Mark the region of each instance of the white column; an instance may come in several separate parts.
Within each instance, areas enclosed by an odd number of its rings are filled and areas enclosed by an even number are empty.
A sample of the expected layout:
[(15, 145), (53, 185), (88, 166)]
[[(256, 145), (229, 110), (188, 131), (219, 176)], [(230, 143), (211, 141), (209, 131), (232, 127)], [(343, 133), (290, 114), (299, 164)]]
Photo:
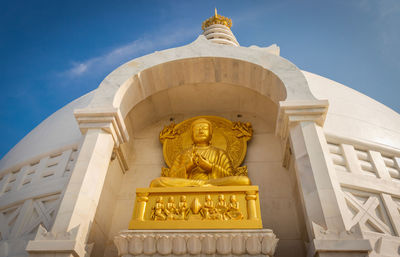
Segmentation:
[(73, 257), (82, 257), (87, 255), (86, 244), (94, 218), (114, 147), (118, 146), (122, 143), (127, 141), (128, 136), (121, 120), (116, 121), (117, 114), (108, 112), (97, 112), (85, 113), (78, 111), (77, 117), (81, 130), (84, 135), (73, 171), (62, 200), (54, 223), (51, 231), (46, 231), (44, 227), (40, 227), (34, 240), (29, 241), (26, 249), (31, 256), (42, 256)]
[(341, 193), (340, 186), (336, 178), (336, 174), (322, 127), (327, 113), (328, 101), (316, 101), (281, 102), (277, 125), (277, 133), (286, 145), (284, 164), (288, 164), (290, 159), (294, 159), (294, 166), (309, 239), (308, 257), (317, 256), (321, 257), (336, 256), (367, 256), (372, 247), (369, 241), (363, 239), (359, 227), (349, 228), (346, 224), (345, 213), (346, 203)]
[(90, 225), (93, 221), (111, 156), (114, 144), (111, 134), (98, 129), (94, 129), (88, 131), (84, 137), (78, 157), (53, 226), (52, 230), (43, 237), (29, 242), (26, 250), (33, 256), (38, 256), (43, 253), (57, 253), (64, 252), (66, 256), (84, 256), (86, 239), (90, 231)]
[(339, 200), (335, 192), (334, 185), (336, 181), (332, 181), (332, 175), (329, 170), (328, 166), (331, 161), (327, 152), (328, 149), (323, 147), (323, 141), (324, 137), (322, 129), (313, 122), (300, 122), (294, 127), (290, 129), (290, 139), (295, 161), (295, 168), (298, 182), (302, 195), (305, 207), (306, 216), (308, 220), (308, 228), (312, 227), (312, 221), (326, 229), (345, 230), (344, 220), (339, 209)]
[(329, 156), (329, 151), (323, 130), (320, 126), (311, 121), (304, 121), (298, 123), (290, 129), (290, 138), (295, 164), (296, 175), (303, 204), (308, 232), (311, 242), (308, 252), (308, 256), (333, 256), (332, 253), (341, 256), (367, 256), (368, 251), (372, 249), (368, 240), (363, 240), (360, 232), (356, 230), (349, 232), (350, 228), (346, 228), (345, 222), (344, 211), (346, 203), (340, 192), (340, 187), (337, 181), (332, 161)]

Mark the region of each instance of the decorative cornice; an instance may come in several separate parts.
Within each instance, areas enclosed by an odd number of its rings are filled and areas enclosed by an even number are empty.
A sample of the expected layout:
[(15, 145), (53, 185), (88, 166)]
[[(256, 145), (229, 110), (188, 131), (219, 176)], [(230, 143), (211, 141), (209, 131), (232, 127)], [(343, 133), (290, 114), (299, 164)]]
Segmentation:
[(300, 122), (309, 121), (314, 122), (320, 126), (324, 125), (329, 104), (328, 100), (315, 100), (313, 101), (284, 101), (280, 102), (278, 116), (276, 126), (275, 134), (279, 136), (284, 143), (283, 156), (283, 167), (288, 168), (289, 166), (291, 153), (290, 144), (289, 139), (288, 141), (290, 127), (295, 125)]
[(82, 134), (86, 134), (89, 129), (100, 129), (111, 134), (114, 141), (114, 148), (112, 160), (117, 158), (123, 172), (129, 169), (127, 163), (124, 153), (120, 147), (120, 145), (124, 143), (129, 141), (129, 135), (126, 128), (124, 121), (120, 112), (118, 109), (77, 109), (73, 112), (78, 123), (80, 130)]
[(84, 134), (90, 129), (101, 129), (111, 134), (113, 138), (115, 143), (115, 147), (118, 148), (120, 144), (127, 142), (129, 140), (129, 136), (125, 125), (122, 117), (118, 109), (76, 109), (74, 112), (75, 117), (79, 125), (82, 134)]
[(305, 121), (312, 121), (321, 126), (324, 124), (329, 104), (328, 100), (317, 100), (313, 101), (284, 101), (280, 102), (278, 115), (276, 127), (276, 134), (280, 136), (282, 139), (286, 139), (288, 135), (290, 127), (300, 122)]

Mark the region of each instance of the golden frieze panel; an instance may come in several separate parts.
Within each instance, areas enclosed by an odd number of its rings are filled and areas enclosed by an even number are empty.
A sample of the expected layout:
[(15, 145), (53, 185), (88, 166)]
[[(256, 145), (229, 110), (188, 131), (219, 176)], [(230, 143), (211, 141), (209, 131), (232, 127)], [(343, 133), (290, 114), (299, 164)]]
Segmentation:
[(191, 187), (177, 188), (143, 188), (137, 189), (137, 195), (135, 204), (135, 208), (129, 229), (181, 229), (185, 228), (196, 229), (231, 228), (262, 228), (260, 213), (258, 194), (258, 186), (227, 186), (225, 187), (201, 187), (195, 188)]
[(173, 196), (169, 196), (167, 201), (165, 204), (162, 196), (157, 197), (155, 205), (151, 209), (151, 220), (188, 220), (190, 216), (200, 214), (203, 220), (239, 220), (243, 219), (243, 215), (239, 207), (239, 203), (236, 198), (236, 195), (230, 195), (230, 202), (226, 202), (224, 194), (218, 194), (218, 200), (215, 204), (210, 194), (207, 194), (202, 204), (198, 197), (194, 198), (189, 208), (186, 198), (186, 195), (180, 195), (180, 201), (176, 204)]

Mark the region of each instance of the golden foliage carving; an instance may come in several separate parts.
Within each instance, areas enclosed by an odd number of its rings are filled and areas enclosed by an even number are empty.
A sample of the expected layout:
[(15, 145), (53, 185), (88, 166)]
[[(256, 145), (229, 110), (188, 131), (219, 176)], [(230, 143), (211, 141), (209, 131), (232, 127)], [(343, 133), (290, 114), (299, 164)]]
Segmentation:
[(173, 122), (169, 125), (166, 125), (160, 133), (159, 139), (163, 144), (166, 139), (173, 139), (177, 136), (178, 136), (180, 131), (177, 128), (176, 130), (176, 126)]
[(237, 131), (236, 137), (240, 138), (244, 137), (251, 138), (253, 134), (253, 132), (252, 125), (248, 122), (244, 123), (239, 121), (237, 122), (233, 122), (233, 124), (232, 129)]

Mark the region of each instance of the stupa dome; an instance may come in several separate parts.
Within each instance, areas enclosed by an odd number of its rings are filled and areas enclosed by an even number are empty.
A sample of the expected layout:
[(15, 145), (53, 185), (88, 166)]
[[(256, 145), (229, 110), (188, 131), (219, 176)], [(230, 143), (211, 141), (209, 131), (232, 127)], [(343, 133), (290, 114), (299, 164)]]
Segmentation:
[[(355, 253), (395, 256), (398, 247), (400, 227), (400, 115), (384, 105), (365, 95), (335, 81), (303, 70), (279, 55), (279, 46), (241, 47), (230, 30), (231, 20), (216, 13), (203, 24), (204, 33), (188, 45), (156, 52), (127, 62), (110, 73), (95, 90), (71, 102), (44, 120), (7, 153), (0, 161), (0, 256), (39, 256), (44, 253), (51, 254), (66, 253), (76, 256), (129, 256), (139, 254), (127, 245), (140, 245), (142, 241), (129, 235), (122, 240), (134, 240), (122, 243), (115, 237), (128, 228), (134, 207), (134, 198), (137, 188), (147, 187), (154, 178), (159, 177), (165, 164), (159, 139), (159, 132), (171, 122), (179, 123), (196, 116), (211, 115), (251, 125), (254, 133), (244, 160), (250, 180), (258, 187), (263, 229), (272, 229), (279, 239), (276, 256), (313, 256), (330, 252), (351, 256)], [(155, 251), (168, 252), (168, 236), (160, 237), (153, 236)], [(252, 238), (248, 248), (259, 245), (259, 252), (267, 250), (263, 239)], [(224, 247), (232, 244), (233, 236), (216, 242), (228, 252), (238, 250)], [(196, 240), (207, 237), (203, 231), (191, 231), (199, 235)], [(175, 240), (175, 236), (188, 231), (177, 231), (170, 240)], [(187, 243), (187, 249), (197, 244)], [(147, 195), (140, 195), (145, 203)]]
[[(338, 132), (350, 138), (356, 138), (394, 147), (400, 146), (400, 115), (388, 107), (361, 93), (344, 85), (327, 78), (306, 71), (302, 71), (307, 80), (312, 93), (319, 99), (328, 99), (330, 104), (327, 115), (324, 130), (330, 133)], [(42, 122), (28, 134), (1, 159), (0, 164), (0, 170), (5, 170), (51, 152), (58, 149), (72, 145), (77, 145), (82, 135), (80, 132), (73, 113), (74, 109), (84, 108), (88, 105), (95, 92), (95, 90), (73, 101), (54, 113)]]

